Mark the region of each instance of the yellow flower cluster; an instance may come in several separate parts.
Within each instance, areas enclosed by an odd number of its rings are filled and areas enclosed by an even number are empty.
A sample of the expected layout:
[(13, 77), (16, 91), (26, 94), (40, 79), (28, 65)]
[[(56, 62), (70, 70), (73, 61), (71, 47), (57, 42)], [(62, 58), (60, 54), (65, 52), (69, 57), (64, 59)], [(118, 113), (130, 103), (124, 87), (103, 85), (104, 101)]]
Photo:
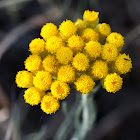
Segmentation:
[(75, 89), (83, 94), (87, 94), (94, 90), (96, 80), (100, 80), (102, 84), (103, 88), (105, 88), (107, 92), (111, 92), (114, 93), (118, 91), (122, 88), (123, 79), (121, 78), (121, 74), (125, 74), (131, 71), (132, 66), (132, 62), (130, 56), (125, 54), (121, 54), (120, 52), (124, 44), (124, 37), (120, 33), (112, 32), (109, 24), (103, 23), (99, 23), (99, 14), (98, 12), (86, 10), (83, 15), (83, 19), (79, 19), (75, 22), (68, 20), (62, 22), (58, 29), (53, 23), (46, 23), (42, 28), (40, 34), (42, 38), (37, 38), (31, 41), (29, 45), (29, 50), (31, 54), (24, 62), (26, 70), (19, 71), (16, 76), (16, 83), (18, 87), (23, 88), (29, 88), (25, 91), (24, 98), (27, 104), (33, 105), (37, 105), (40, 103), (41, 108), (45, 113), (50, 114), (55, 113), (59, 109), (60, 105), (59, 100), (65, 99), (70, 93), (70, 89), (69, 84), (73, 84)]

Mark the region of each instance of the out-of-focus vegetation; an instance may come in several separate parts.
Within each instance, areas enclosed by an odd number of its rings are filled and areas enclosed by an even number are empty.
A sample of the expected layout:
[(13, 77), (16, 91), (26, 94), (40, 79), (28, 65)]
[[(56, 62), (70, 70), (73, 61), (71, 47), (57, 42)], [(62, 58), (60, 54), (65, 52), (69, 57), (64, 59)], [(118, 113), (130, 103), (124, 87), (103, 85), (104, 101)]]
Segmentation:
[[(121, 33), (125, 38), (125, 45), (122, 51), (131, 55), (133, 66), (132, 72), (125, 75), (123, 87), (118, 93), (114, 94), (107, 93), (105, 90), (101, 89), (99, 91), (95, 96), (98, 111), (96, 123), (89, 136), (87, 139), (92, 140), (92, 139), (97, 140), (139, 140), (140, 136), (139, 132), (140, 128), (140, 74), (140, 25), (140, 0), (61, 0), (0, 0), (0, 140), (51, 140), (58, 137), (56, 136), (61, 124), (65, 118), (65, 114), (62, 112), (67, 112), (67, 110), (72, 113), (71, 107), (75, 100), (75, 92), (71, 93), (66, 100), (62, 102), (62, 106), (58, 112), (54, 115), (46, 115), (40, 110), (40, 106), (31, 107), (27, 104), (25, 104), (23, 97), (24, 90), (16, 87), (15, 78), (17, 71), (24, 69), (24, 61), (29, 54), (28, 49), (28, 45), (32, 39), (39, 37), (41, 27), (47, 22), (52, 22), (59, 26), (64, 19), (70, 19), (74, 21), (78, 18), (82, 18), (83, 11), (86, 9), (98, 11), (100, 12), (99, 18), (102, 23), (104, 22), (110, 24), (112, 31)], [(73, 126), (66, 140), (70, 139), (74, 131), (75, 127)]]

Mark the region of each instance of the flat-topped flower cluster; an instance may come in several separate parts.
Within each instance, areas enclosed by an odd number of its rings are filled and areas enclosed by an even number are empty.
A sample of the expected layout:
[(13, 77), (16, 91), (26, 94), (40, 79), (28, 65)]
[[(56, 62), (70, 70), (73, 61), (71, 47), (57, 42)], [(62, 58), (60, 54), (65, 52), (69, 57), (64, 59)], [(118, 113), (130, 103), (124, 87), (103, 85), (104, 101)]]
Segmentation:
[(120, 90), (122, 87), (123, 80), (120, 75), (125, 74), (131, 70), (132, 66), (132, 62), (130, 56), (125, 54), (121, 54), (120, 52), (124, 44), (124, 38), (121, 34), (116, 32), (111, 32), (110, 24), (103, 23), (99, 23), (98, 12), (86, 10), (83, 15), (83, 20), (79, 19), (75, 22), (68, 20), (62, 22), (57, 30), (57, 26), (52, 23), (46, 23), (42, 28), (40, 34), (42, 38), (34, 38), (29, 45), (29, 50), (31, 54), (24, 62), (26, 70), (19, 71), (16, 76), (16, 83), (18, 87), (23, 88), (29, 88), (25, 92), (24, 96), (25, 102), (31, 105), (37, 105), (41, 102), (41, 108), (45, 113), (49, 114), (54, 113), (58, 110), (60, 105), (59, 100), (65, 99), (70, 93), (70, 89), (69, 84), (73, 84), (75, 89), (83, 94), (87, 94), (94, 90), (95, 84), (97, 80), (101, 81), (103, 88), (105, 88), (107, 92), (111, 92), (114, 93)]

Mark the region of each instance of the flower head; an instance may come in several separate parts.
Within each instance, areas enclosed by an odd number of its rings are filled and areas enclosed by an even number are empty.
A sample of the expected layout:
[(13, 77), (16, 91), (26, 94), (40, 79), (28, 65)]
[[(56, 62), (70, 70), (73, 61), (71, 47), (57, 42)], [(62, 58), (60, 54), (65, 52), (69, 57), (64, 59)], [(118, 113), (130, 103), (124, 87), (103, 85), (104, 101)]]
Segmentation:
[(25, 102), (33, 106), (34, 105), (38, 105), (41, 101), (42, 98), (45, 94), (46, 93), (34, 87), (29, 87), (31, 88), (28, 88), (25, 92), (24, 96)]
[(79, 36), (78, 35), (74, 35), (68, 39), (68, 47), (72, 49), (71, 50), (76, 54), (77, 52), (81, 52), (82, 51), (84, 47), (84, 43), (83, 39)]
[(98, 18), (99, 12), (92, 11), (86, 10), (83, 15), (83, 18), (85, 22), (86, 26), (86, 27), (90, 27), (94, 29), (97, 25), (99, 22), (99, 16)]
[(85, 22), (81, 19), (77, 19), (76, 23), (75, 21), (75, 25), (77, 28), (77, 30), (83, 30), (85, 27)]
[(120, 73), (118, 74), (125, 74), (131, 71), (132, 66), (132, 62), (130, 57), (128, 56), (130, 55), (126, 55), (125, 53), (123, 54), (119, 54), (119, 55), (116, 60), (115, 63), (115, 67), (116, 67), (118, 72)]
[(52, 54), (55, 54), (57, 51), (58, 50), (62, 47), (63, 43), (62, 39), (61, 38), (56, 36), (53, 36), (49, 38), (46, 43), (46, 50)]
[(63, 81), (61, 82), (71, 83), (75, 81), (76, 73), (75, 75), (75, 70), (72, 66), (68, 65), (64, 65), (62, 66), (61, 66), (58, 72), (58, 80)]
[(57, 58), (59, 63), (64, 64), (68, 64), (72, 61), (73, 57), (73, 53), (71, 49), (68, 47), (61, 47), (56, 53), (56, 58)]
[(33, 86), (33, 77), (32, 73), (28, 72), (29, 71), (21, 70), (23, 71), (19, 71), (16, 76), (16, 82), (17, 86), (23, 88), (27, 88)]
[(69, 86), (65, 83), (61, 81), (54, 81), (51, 86), (51, 92), (53, 96), (57, 99), (61, 100), (65, 99), (68, 95), (69, 94), (71, 93), (69, 92), (70, 90)]
[(70, 20), (65, 20), (67, 21), (63, 21), (59, 27), (60, 33), (63, 38), (68, 38), (75, 34), (77, 30), (77, 29), (74, 23)]
[(104, 86), (107, 92), (111, 92), (114, 93), (118, 91), (122, 88), (122, 85), (123, 81), (121, 77), (115, 73), (110, 73), (112, 74), (108, 74), (105, 78), (104, 81)]
[(55, 113), (58, 109), (59, 111), (59, 105), (60, 107), (59, 101), (52, 96), (50, 95), (45, 95), (41, 101), (41, 107), (42, 111), (46, 113), (46, 114), (50, 114)]
[(93, 63), (92, 70), (91, 71), (93, 75), (95, 78), (96, 79), (101, 79), (106, 77), (108, 73), (108, 68), (107, 63), (101, 60), (97, 60)]
[(57, 26), (52, 23), (45, 23), (47, 24), (42, 27), (40, 35), (46, 40), (53, 36), (56, 36), (58, 33)]
[(45, 57), (43, 61), (43, 66), (45, 70), (52, 74), (56, 75), (58, 71), (59, 67), (58, 61), (55, 56), (51, 55), (49, 55)]
[(86, 43), (85, 48), (84, 48), (88, 56), (93, 59), (94, 58), (95, 59), (99, 57), (100, 57), (101, 51), (102, 53), (102, 48), (100, 43), (95, 41), (88, 41), (90, 42)]
[(96, 31), (99, 33), (99, 40), (103, 41), (111, 32), (111, 29), (109, 24), (103, 23), (101, 24), (99, 24)]
[(43, 39), (37, 38), (33, 40), (32, 40), (30, 44), (29, 45), (29, 51), (33, 54), (40, 54), (44, 51), (45, 47), (45, 41)]
[[(94, 80), (100, 80), (104, 89), (105, 87), (107, 91), (115, 93), (121, 89), (123, 83), (122, 78), (118, 75), (125, 74), (130, 71), (132, 67), (132, 63), (131, 58), (127, 54), (118, 54), (122, 48), (124, 44), (124, 38), (121, 34), (114, 32), (111, 33), (111, 29), (109, 24), (103, 23), (99, 23), (99, 14), (98, 12), (86, 10), (83, 15), (83, 19), (79, 19), (75, 22), (68, 20), (63, 21), (57, 30), (57, 26), (52, 23), (46, 23), (42, 28), (40, 34), (44, 39), (36, 38), (30, 42), (29, 46), (29, 50), (32, 54), (24, 61), (26, 72), (25, 70), (18, 72), (16, 76), (15, 81), (18, 87), (28, 88), (25, 92), (24, 97), (25, 101), (31, 105), (38, 105), (41, 101), (41, 108), (45, 113), (49, 114), (54, 113), (58, 110), (60, 105), (59, 100), (65, 99), (70, 93), (70, 89), (69, 84), (74, 86), (75, 89), (83, 94), (91, 92), (94, 88), (95, 84)], [(44, 94), (48, 91), (51, 91), (46, 94)]]
[(79, 71), (86, 71), (89, 66), (89, 60), (86, 55), (85, 55), (82, 53), (77, 53), (73, 59), (73, 62), (72, 63), (74, 68), (78, 70)]
[(83, 19), (86, 21), (95, 23), (94, 22), (99, 19), (98, 18), (99, 13), (98, 12), (86, 10), (83, 15)]
[(91, 77), (85, 74), (83, 74), (78, 78), (77, 79), (75, 83), (74, 81), (75, 87), (76, 85), (76, 90), (84, 94), (88, 93), (92, 91), (95, 85), (95, 83)]
[(40, 56), (36, 55), (31, 55), (24, 61), (25, 67), (25, 69), (29, 70), (27, 71), (36, 72), (38, 69), (39, 71), (42, 67), (42, 61)]
[(90, 28), (86, 28), (85, 31), (84, 29), (81, 36), (82, 38), (85, 42), (88, 42), (92, 40), (93, 41), (98, 41), (99, 39), (99, 34), (94, 30)]
[(34, 78), (33, 81), (34, 86), (41, 90), (44, 90), (45, 91), (49, 89), (51, 85), (52, 81), (52, 77), (50, 73), (45, 71), (38, 71), (38, 72)]
[(106, 42), (109, 43), (110, 43), (116, 46), (118, 50), (118, 51), (122, 51), (121, 50), (124, 44), (124, 38), (120, 33), (112, 32), (111, 35), (110, 33), (106, 39)]
[(103, 60), (105, 60), (107, 62), (115, 61), (116, 57), (118, 56), (118, 52), (116, 46), (115, 46), (112, 44), (105, 43), (107, 44), (103, 45), (102, 50), (101, 56)]

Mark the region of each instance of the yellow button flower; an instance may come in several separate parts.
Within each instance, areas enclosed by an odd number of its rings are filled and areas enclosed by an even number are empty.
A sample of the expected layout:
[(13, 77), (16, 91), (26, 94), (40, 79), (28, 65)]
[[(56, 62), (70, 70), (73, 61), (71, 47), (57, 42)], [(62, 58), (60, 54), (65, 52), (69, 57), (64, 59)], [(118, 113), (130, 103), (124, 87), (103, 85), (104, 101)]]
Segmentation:
[(93, 41), (88, 41), (90, 42), (86, 43), (85, 48), (83, 49), (85, 49), (88, 56), (93, 59), (94, 58), (95, 59), (99, 57), (100, 57), (102, 50), (101, 44), (99, 42)]
[(90, 22), (94, 22), (99, 19), (98, 18), (99, 13), (94, 11), (85, 10), (84, 14), (83, 15), (83, 19), (86, 21)]
[(33, 77), (32, 73), (28, 72), (29, 71), (21, 70), (23, 71), (19, 71), (17, 74), (15, 79), (17, 80), (15, 80), (18, 87), (23, 88), (27, 88), (33, 86)]
[(75, 25), (77, 28), (77, 30), (82, 30), (86, 27), (85, 22), (81, 19), (77, 19), (76, 23), (75, 21)]
[(46, 114), (50, 114), (54, 113), (58, 110), (59, 110), (60, 105), (58, 100), (53, 97), (54, 96), (49, 95), (45, 95), (42, 100), (41, 103), (41, 107), (42, 111), (46, 113)]
[[(99, 23), (99, 12), (85, 10), (83, 15), (83, 19), (79, 19), (75, 22), (68, 20), (63, 21), (57, 30), (57, 26), (52, 23), (46, 23), (42, 28), (40, 34), (43, 39), (39, 38), (36, 38), (30, 42), (29, 46), (29, 50), (32, 54), (24, 61), (25, 69), (27, 70), (20, 71), (16, 74), (15, 81), (18, 87), (28, 88), (25, 92), (24, 96), (25, 102), (31, 105), (38, 105), (41, 101), (41, 108), (46, 114), (50, 114), (54, 113), (58, 110), (60, 105), (59, 100), (65, 99), (70, 93), (70, 89), (69, 84), (72, 84), (74, 86), (75, 90), (84, 94), (91, 92), (94, 88), (95, 84), (94, 80), (100, 80), (102, 87), (106, 89), (107, 92), (112, 92), (114, 93), (120, 90), (122, 87), (123, 80), (120, 76), (121, 74), (125, 74), (130, 71), (132, 67), (132, 63), (131, 59), (129, 55), (123, 54), (119, 54), (124, 44), (124, 37), (120, 33), (114, 32), (111, 33), (111, 29), (109, 24), (103, 23)], [(48, 91), (51, 91), (46, 94), (44, 94)]]
[(85, 74), (83, 74), (78, 78), (77, 79), (75, 83), (74, 81), (75, 87), (76, 85), (76, 90), (84, 94), (88, 93), (92, 91), (95, 85), (95, 83), (91, 77)]
[(68, 65), (64, 65), (62, 66), (61, 66), (58, 72), (58, 80), (63, 81), (61, 82), (71, 83), (75, 81), (75, 75), (76, 77), (75, 70), (72, 66)]
[(56, 81), (52, 83), (51, 88), (51, 92), (53, 96), (57, 99), (61, 100), (65, 99), (68, 95), (69, 94), (71, 93), (69, 92), (70, 90), (69, 86), (65, 83), (60, 81)]
[(124, 38), (120, 33), (112, 32), (111, 35), (110, 33), (106, 39), (106, 42), (109, 43), (110, 43), (116, 46), (119, 52), (120, 52), (124, 44)]
[(72, 63), (74, 68), (78, 70), (79, 71), (86, 71), (89, 66), (89, 60), (86, 55), (85, 55), (82, 53), (77, 53), (73, 59), (73, 62)]
[(25, 67), (25, 69), (29, 70), (27, 71), (36, 72), (38, 69), (39, 71), (42, 67), (42, 61), (40, 56), (36, 55), (31, 55), (24, 61)]
[(73, 53), (71, 49), (68, 47), (61, 47), (56, 53), (56, 58), (57, 58), (59, 63), (64, 64), (68, 64), (72, 61), (73, 57)]
[(111, 29), (109, 24), (103, 23), (101, 24), (99, 24), (96, 30), (99, 34), (99, 40), (102, 41), (111, 33)]
[(130, 55), (126, 55), (125, 53), (123, 54), (119, 54), (119, 55), (116, 60), (115, 63), (115, 67), (116, 67), (118, 72), (120, 73), (118, 74), (125, 74), (131, 71), (132, 66), (132, 62), (130, 57), (128, 56)]
[(66, 39), (70, 37), (76, 33), (77, 29), (74, 23), (70, 20), (65, 20), (67, 21), (63, 21), (59, 27), (60, 33), (60, 34), (63, 38), (67, 38)]
[(57, 26), (52, 23), (45, 23), (47, 24), (42, 27), (40, 35), (46, 40), (53, 36), (56, 36), (58, 33)]
[(98, 41), (99, 39), (99, 34), (94, 30), (90, 28), (86, 28), (85, 31), (84, 29), (81, 36), (82, 38), (85, 42), (88, 42), (92, 40), (94, 41)]
[(57, 61), (56, 57), (52, 55), (49, 55), (45, 57), (43, 61), (43, 66), (45, 70), (52, 74), (56, 75), (58, 71), (59, 67), (58, 61)]
[(62, 39), (60, 37), (54, 36), (50, 38), (49, 38), (46, 43), (46, 50), (51, 53), (54, 54), (58, 51), (56, 50), (58, 50), (62, 47), (63, 43)]
[(92, 69), (92, 73), (96, 80), (97, 79), (101, 79), (106, 77), (108, 73), (108, 68), (107, 63), (101, 60), (96, 60), (93, 64)]
[(110, 62), (115, 61), (116, 57), (118, 56), (118, 52), (116, 46), (115, 45), (106, 43), (106, 44), (102, 46), (102, 51), (101, 55), (102, 59), (103, 59), (107, 62)]
[(86, 10), (83, 15), (83, 18), (85, 22), (87, 27), (95, 28), (99, 22), (99, 17), (98, 19), (99, 12), (92, 11)]
[(45, 71), (38, 71), (38, 72), (34, 78), (33, 81), (33, 85), (34, 83), (35, 87), (39, 88), (41, 90), (45, 90), (45, 91), (49, 89), (52, 82), (52, 77), (50, 73)]
[(38, 105), (41, 101), (42, 97), (45, 95), (45, 92), (41, 91), (38, 89), (34, 87), (30, 87), (32, 88), (28, 88), (25, 92), (24, 96), (25, 102), (33, 106), (34, 105)]
[(112, 74), (108, 74), (104, 80), (104, 86), (107, 92), (111, 92), (114, 93), (118, 91), (122, 88), (122, 85), (123, 81), (121, 77), (115, 73), (110, 73)]
[(74, 53), (75, 55), (77, 52), (81, 52), (82, 51), (84, 47), (84, 43), (83, 39), (79, 36), (78, 35), (74, 35), (68, 39), (68, 44), (67, 44), (71, 49)]
[(43, 39), (37, 38), (33, 40), (32, 40), (30, 44), (29, 45), (29, 51), (33, 54), (40, 54), (44, 51), (45, 47), (45, 41)]

